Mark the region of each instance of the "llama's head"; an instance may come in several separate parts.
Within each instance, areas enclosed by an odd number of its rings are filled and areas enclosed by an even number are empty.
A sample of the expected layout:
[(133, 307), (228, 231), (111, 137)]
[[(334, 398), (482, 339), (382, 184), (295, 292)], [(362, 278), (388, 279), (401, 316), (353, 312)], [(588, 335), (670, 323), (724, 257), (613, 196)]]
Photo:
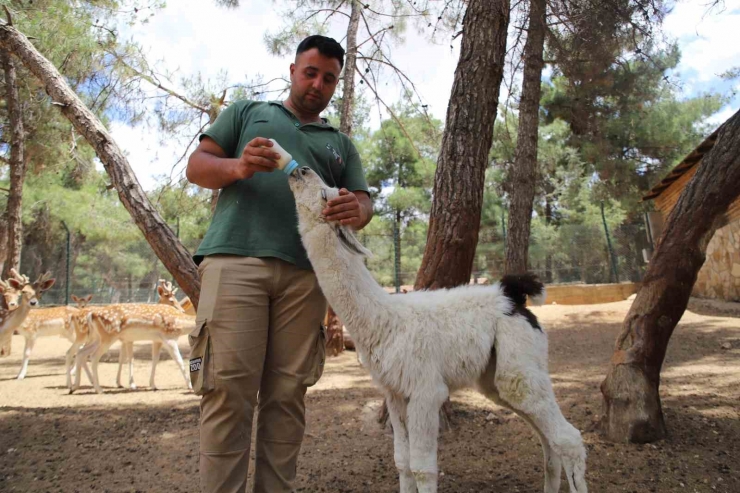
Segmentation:
[(345, 248), (352, 253), (369, 256), (372, 254), (356, 238), (351, 229), (336, 222), (328, 222), (322, 213), (328, 201), (338, 196), (338, 190), (326, 185), (318, 174), (308, 167), (301, 167), (290, 175), (288, 181), (296, 202), (299, 224), (299, 230), (305, 242), (306, 235), (317, 227), (322, 226), (329, 226)]

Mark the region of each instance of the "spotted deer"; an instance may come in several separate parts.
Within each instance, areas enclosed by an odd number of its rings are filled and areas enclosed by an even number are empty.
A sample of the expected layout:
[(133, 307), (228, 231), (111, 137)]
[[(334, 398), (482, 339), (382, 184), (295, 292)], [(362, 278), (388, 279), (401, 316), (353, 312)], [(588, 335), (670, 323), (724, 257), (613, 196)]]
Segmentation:
[[(128, 362), (129, 368), (129, 388), (133, 389), (137, 389), (133, 375), (133, 341), (122, 344), (116, 381), (117, 387), (122, 388), (121, 379), (123, 364)], [(160, 279), (157, 289), (159, 297), (158, 303), (171, 306), (184, 314), (185, 310), (175, 296), (179, 288), (173, 287), (171, 282)], [(152, 342), (151, 352), (152, 358), (152, 366), (150, 376), (150, 387), (156, 390), (155, 381), (155, 377), (156, 367), (159, 361), (160, 353), (163, 343), (156, 340)], [(178, 355), (182, 360), (176, 341), (172, 344), (168, 344), (167, 349), (176, 361)], [(188, 378), (186, 381), (188, 388), (191, 388), (191, 384)]]
[[(0, 281), (0, 288), (3, 294), (4, 307), (0, 312), (0, 336), (8, 332), (12, 332), (19, 329), (28, 316), (32, 308), (37, 306), (42, 293), (51, 288), (55, 281), (48, 272), (38, 277), (33, 284), (26, 275), (21, 275), (14, 269), (10, 269), (11, 277), (5, 281)], [(27, 344), (24, 354), (24, 360), (30, 352)]]
[[(180, 369), (189, 388), (190, 386), (189, 376), (178, 348), (177, 341), (179, 337), (192, 331), (195, 324), (194, 317), (186, 315), (175, 307), (162, 304), (118, 304), (88, 308), (76, 318), (76, 330), (88, 340), (76, 356), (76, 366), (79, 367), (86, 357), (90, 357), (92, 364), (93, 385), (97, 393), (102, 393), (97, 370), (100, 359), (116, 341), (120, 341), (124, 347), (138, 341), (151, 341), (158, 345), (156, 357), (152, 356), (153, 369), (150, 379), (150, 385), (154, 386), (154, 369), (158, 361), (159, 347), (164, 345)], [(78, 371), (74, 383), (70, 388), (70, 394), (79, 388), (80, 376)]]
[(195, 307), (189, 297), (185, 297), (179, 302), (181, 307), (182, 307), (186, 314), (194, 316), (196, 315), (196, 311)]

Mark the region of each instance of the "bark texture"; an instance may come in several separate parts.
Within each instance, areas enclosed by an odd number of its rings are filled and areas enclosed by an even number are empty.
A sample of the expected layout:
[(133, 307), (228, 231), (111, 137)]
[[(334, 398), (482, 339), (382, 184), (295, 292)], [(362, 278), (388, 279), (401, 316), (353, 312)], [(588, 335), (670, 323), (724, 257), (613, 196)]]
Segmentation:
[(528, 252), (533, 204), (536, 186), (539, 114), (544, 41), (546, 29), (546, 0), (531, 0), (530, 7), (528, 32), (523, 54), (524, 62), (522, 94), (519, 107), (519, 123), (516, 156), (508, 178), (508, 189), (510, 200), (508, 227), (509, 232), (506, 243), (505, 274), (520, 274), (528, 271)]
[(6, 49), (0, 49), (0, 58), (3, 67), (5, 82), (5, 89), (10, 131), (10, 157), (9, 164), (10, 186), (7, 205), (7, 255), (2, 274), (3, 279), (10, 277), (9, 269), (13, 268), (18, 269), (20, 263), (23, 231), (22, 224), (22, 197), (25, 172), (24, 153), (24, 131), (21, 108), (17, 86), (16, 73), (14, 62)]
[(21, 61), (32, 74), (42, 82), (48, 95), (65, 116), (95, 150), (118, 193), (120, 199), (158, 257), (173, 276), (181, 288), (189, 297), (196, 306), (199, 298), (200, 284), (195, 265), (190, 255), (153, 206), (141, 187), (126, 158), (97, 117), (88, 109), (71, 89), (53, 64), (39, 53), (26, 37), (12, 26), (2, 25), (0, 29), (0, 47), (11, 53)]
[(603, 426), (607, 437), (612, 441), (642, 443), (657, 440), (666, 435), (666, 428), (659, 395), (660, 373), (670, 338), (688, 303), (691, 291), (704, 260), (707, 245), (730, 205), (740, 194), (740, 110), (720, 128), (715, 146), (704, 156), (695, 175), (686, 186), (668, 219), (637, 296), (623, 324), (623, 332), (617, 340), (607, 376), (601, 385), (604, 402)]
[(427, 242), (422, 263), (415, 282), (415, 289), (447, 288), (469, 283), (479, 231), (485, 172), (493, 136), (493, 125), (496, 117), (500, 86), (503, 75), (510, 10), (510, 0), (471, 0), (465, 13), (460, 57), (456, 70), (447, 114), (444, 134), (436, 172)]

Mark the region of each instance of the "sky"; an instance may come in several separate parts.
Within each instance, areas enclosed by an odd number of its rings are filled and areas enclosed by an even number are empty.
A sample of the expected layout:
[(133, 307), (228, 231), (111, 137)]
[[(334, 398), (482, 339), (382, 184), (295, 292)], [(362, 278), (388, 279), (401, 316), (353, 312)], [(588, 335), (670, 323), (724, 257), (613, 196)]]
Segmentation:
[[(212, 0), (172, 0), (146, 23), (121, 27), (121, 37), (133, 39), (143, 47), (151, 64), (161, 72), (174, 72), (170, 85), (178, 90), (180, 78), (200, 73), (207, 77), (226, 71), (231, 82), (243, 82), (260, 76), (265, 80), (287, 76), (293, 56), (277, 57), (269, 54), (263, 40), (266, 32), (276, 32), (285, 24), (273, 1), (243, 2), (240, 8), (233, 10), (216, 7)], [(707, 0), (681, 0), (665, 19), (664, 34), (677, 41), (682, 52), (682, 61), (671, 77), (678, 82), (681, 93), (687, 97), (711, 91), (727, 92), (734, 87), (740, 93), (740, 81), (726, 82), (718, 76), (732, 67), (740, 66), (740, 45), (737, 41), (737, 30), (740, 25), (740, 0), (726, 0), (723, 7), (707, 12)], [(433, 43), (410, 22), (403, 41), (392, 46), (391, 59), (413, 81), (422, 100), (434, 117), (444, 121), (458, 56), (460, 37), (453, 41), (447, 36)], [(115, 121), (110, 127), (113, 137), (126, 154), (142, 186), (148, 190), (154, 188), (158, 176), (171, 176), (174, 164), (184, 151), (182, 142), (163, 142), (155, 128), (133, 127)], [(378, 89), (381, 96), (389, 105), (400, 98), (402, 89), (388, 73)], [(713, 123), (720, 124), (740, 108), (740, 94), (711, 119)], [(370, 115), (370, 127), (377, 127), (380, 120), (379, 109), (374, 105)], [(341, 26), (337, 24), (328, 33), (340, 40), (343, 36)], [(183, 170), (183, 165), (175, 169), (175, 175)], [(368, 90), (367, 100), (372, 101), (372, 95)]]

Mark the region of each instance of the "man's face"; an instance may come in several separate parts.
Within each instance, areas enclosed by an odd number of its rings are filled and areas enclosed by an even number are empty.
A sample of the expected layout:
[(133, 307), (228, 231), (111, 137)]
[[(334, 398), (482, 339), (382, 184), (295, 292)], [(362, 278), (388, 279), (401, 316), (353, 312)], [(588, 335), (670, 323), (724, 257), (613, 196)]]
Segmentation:
[(291, 100), (301, 111), (318, 114), (327, 107), (335, 91), (341, 70), (339, 60), (327, 57), (319, 53), (318, 49), (313, 48), (298, 55), (295, 62), (290, 65), (291, 91)]

